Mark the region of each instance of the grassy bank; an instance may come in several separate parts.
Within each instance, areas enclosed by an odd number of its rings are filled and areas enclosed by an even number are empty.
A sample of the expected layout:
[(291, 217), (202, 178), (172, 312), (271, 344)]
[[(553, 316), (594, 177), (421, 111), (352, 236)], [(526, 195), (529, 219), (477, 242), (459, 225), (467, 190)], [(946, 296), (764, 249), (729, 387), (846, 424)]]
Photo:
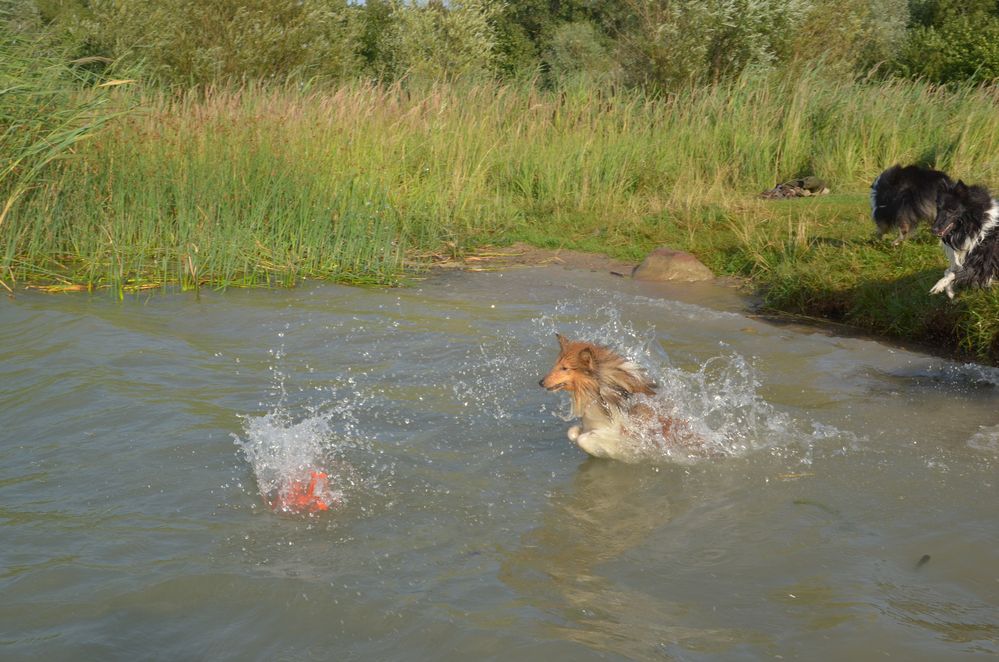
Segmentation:
[[(975, 182), (999, 183), (999, 117), (996, 94), (974, 89), (945, 90), (918, 83), (867, 84), (748, 77), (732, 83), (696, 88), (668, 98), (647, 98), (636, 92), (610, 94), (587, 87), (546, 93), (528, 85), (456, 85), (414, 89), (353, 84), (330, 90), (252, 87), (184, 93), (114, 90), (119, 104), (141, 109), (117, 120), (49, 168), (0, 225), (0, 277), (8, 283), (47, 283), (66, 288), (111, 288), (118, 292), (180, 283), (183, 287), (291, 284), (304, 277), (389, 284), (433, 254), (460, 253), (480, 244), (516, 241), (597, 251), (635, 260), (662, 242), (692, 250), (719, 273), (748, 276), (761, 287), (773, 308), (825, 316), (896, 337), (931, 340), (995, 358), (999, 301), (991, 292), (965, 295), (954, 305), (925, 294), (945, 266), (940, 250), (927, 237), (898, 248), (872, 243), (866, 187), (883, 166), (898, 161), (927, 161)], [(827, 199), (764, 203), (753, 195), (779, 181), (810, 172), (825, 178), (837, 194)]]
[[(827, 197), (773, 202), (751, 201), (741, 208), (728, 210), (723, 227), (708, 221), (692, 221), (690, 228), (717, 227), (715, 232), (696, 231), (686, 244), (718, 273), (745, 275), (761, 293), (767, 309), (841, 322), (878, 335), (928, 344), (945, 351), (955, 351), (995, 363), (999, 358), (999, 290), (967, 290), (952, 302), (943, 296), (929, 296), (929, 290), (942, 275), (946, 263), (938, 242), (926, 228), (899, 247), (891, 246), (891, 238), (874, 240), (867, 194), (835, 194)], [(683, 223), (676, 242), (684, 240)]]

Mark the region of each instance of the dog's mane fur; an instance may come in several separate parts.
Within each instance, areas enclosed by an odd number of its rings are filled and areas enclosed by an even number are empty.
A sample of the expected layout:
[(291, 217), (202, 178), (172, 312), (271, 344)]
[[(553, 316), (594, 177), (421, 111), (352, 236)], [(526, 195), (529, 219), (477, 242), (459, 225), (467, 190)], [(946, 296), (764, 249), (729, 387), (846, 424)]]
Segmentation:
[(576, 367), (584, 377), (576, 383), (576, 388), (572, 393), (573, 415), (581, 416), (589, 404), (595, 401), (610, 415), (615, 411), (620, 412), (627, 409), (627, 400), (635, 394), (654, 395), (656, 385), (645, 374), (637, 364), (605, 346), (579, 341), (567, 341), (559, 335), (562, 348), (559, 359), (578, 362)]
[(987, 187), (976, 185), (967, 186), (960, 181), (944, 190), (940, 196), (942, 208), (949, 207), (947, 201), (955, 201), (958, 205), (954, 228), (942, 241), (957, 250), (971, 250), (981, 240), (984, 227), (990, 219), (989, 212), (995, 204)]
[(656, 385), (639, 365), (611, 348), (590, 342), (569, 340), (556, 333), (561, 349), (553, 368), (538, 384), (550, 391), (567, 391), (571, 398), (573, 415), (581, 419), (581, 423), (568, 428), (567, 437), (592, 456), (634, 461), (643, 454), (643, 444), (652, 443), (658, 447), (671, 447), (703, 450), (703, 440), (692, 432), (685, 421), (660, 413), (656, 403), (635, 396), (656, 396)]

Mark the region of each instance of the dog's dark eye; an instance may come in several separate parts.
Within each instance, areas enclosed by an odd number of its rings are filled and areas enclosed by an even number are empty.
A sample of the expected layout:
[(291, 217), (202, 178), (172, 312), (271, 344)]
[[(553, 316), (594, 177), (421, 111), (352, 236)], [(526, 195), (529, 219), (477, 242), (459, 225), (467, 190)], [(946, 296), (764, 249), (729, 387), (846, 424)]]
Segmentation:
[(565, 366), (564, 366), (560, 369), (563, 371), (569, 371), (569, 367)]

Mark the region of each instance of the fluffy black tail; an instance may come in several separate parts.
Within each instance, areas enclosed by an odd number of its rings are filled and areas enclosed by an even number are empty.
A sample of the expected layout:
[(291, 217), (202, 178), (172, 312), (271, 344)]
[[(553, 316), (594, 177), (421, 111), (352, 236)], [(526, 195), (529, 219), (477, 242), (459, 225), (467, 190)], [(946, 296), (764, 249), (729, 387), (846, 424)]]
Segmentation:
[(914, 228), (921, 220), (932, 220), (936, 215), (936, 204), (938, 191), (951, 184), (950, 178), (941, 171), (915, 166), (902, 167), (896, 164), (883, 172), (876, 181), (872, 193), (872, 216), (883, 231), (893, 227)]

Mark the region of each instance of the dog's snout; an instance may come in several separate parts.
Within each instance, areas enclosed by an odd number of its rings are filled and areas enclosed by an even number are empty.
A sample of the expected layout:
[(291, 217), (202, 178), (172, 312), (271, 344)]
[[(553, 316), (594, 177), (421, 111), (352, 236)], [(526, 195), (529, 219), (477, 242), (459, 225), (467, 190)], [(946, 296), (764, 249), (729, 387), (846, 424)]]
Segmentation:
[(540, 385), (538, 386), (544, 387), (544, 378), (541, 378), (538, 383)]

